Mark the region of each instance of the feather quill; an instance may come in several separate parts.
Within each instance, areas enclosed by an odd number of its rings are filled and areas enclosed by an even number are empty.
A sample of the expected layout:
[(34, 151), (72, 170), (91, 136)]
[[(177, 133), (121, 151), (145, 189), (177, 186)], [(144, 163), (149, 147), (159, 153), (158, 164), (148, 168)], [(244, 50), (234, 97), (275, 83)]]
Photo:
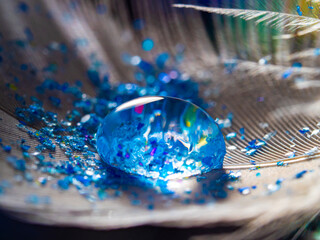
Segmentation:
[(318, 19), (306, 16), (299, 16), (294, 14), (269, 11), (242, 9), (219, 8), (213, 7), (206, 7), (194, 5), (182, 4), (174, 4), (173, 7), (182, 8), (190, 8), (202, 11), (235, 17), (239, 17), (246, 20), (256, 20), (256, 24), (261, 23), (268, 25), (273, 26), (279, 29), (286, 29), (290, 31), (294, 31), (298, 30), (297, 34), (284, 34), (282, 38), (288, 38), (296, 36), (302, 36), (312, 32), (318, 31), (320, 28), (320, 19)]

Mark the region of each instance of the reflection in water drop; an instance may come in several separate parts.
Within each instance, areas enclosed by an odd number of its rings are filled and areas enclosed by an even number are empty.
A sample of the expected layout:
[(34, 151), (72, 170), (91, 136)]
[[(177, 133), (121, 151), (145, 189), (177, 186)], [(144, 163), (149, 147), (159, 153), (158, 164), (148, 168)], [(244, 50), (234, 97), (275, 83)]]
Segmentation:
[(202, 109), (191, 103), (177, 98), (153, 96), (138, 98), (123, 104), (116, 109), (105, 118), (97, 133), (97, 149), (102, 159), (108, 164), (126, 172), (154, 178), (169, 179), (180, 178), (207, 172), (213, 169), (218, 169), (222, 168), (224, 155), (226, 151), (223, 137), (221, 132), (212, 118)]

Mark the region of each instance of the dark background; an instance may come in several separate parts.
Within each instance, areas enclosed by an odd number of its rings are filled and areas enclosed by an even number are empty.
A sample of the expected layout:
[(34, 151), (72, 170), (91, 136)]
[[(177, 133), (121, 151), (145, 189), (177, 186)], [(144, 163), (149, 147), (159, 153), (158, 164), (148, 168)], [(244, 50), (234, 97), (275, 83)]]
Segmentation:
[(10, 217), (3, 212), (0, 212), (0, 239), (3, 240), (19, 240), (47, 240), (52, 239), (59, 240), (63, 239), (82, 240), (93, 240), (108, 239), (115, 240), (119, 239), (150, 240), (188, 239), (192, 236), (211, 234), (225, 234), (237, 230), (237, 227), (226, 227), (204, 228), (191, 228), (187, 229), (167, 228), (149, 226), (145, 226), (123, 229), (107, 231), (100, 231), (76, 228), (45, 226), (26, 223), (17, 220)]

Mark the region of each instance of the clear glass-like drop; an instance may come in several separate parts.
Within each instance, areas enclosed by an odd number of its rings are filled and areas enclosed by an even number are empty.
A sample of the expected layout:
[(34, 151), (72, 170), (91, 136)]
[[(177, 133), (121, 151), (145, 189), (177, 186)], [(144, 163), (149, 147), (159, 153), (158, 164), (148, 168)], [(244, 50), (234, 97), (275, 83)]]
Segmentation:
[(97, 135), (97, 149), (99, 154), (103, 161), (112, 166), (128, 173), (154, 178), (169, 179), (185, 177), (202, 173), (207, 172), (213, 169), (220, 169), (223, 165), (223, 161), (226, 150), (224, 139), (222, 134), (219, 128), (213, 119), (203, 110), (190, 102), (175, 98), (169, 97), (152, 96), (138, 98), (125, 103), (116, 108), (113, 112), (106, 116), (98, 130)]

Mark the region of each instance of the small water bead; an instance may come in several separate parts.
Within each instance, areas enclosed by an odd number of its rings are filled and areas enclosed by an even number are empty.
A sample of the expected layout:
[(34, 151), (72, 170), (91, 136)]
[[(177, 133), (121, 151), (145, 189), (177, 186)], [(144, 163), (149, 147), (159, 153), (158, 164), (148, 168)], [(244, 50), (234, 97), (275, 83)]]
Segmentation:
[(121, 105), (117, 108), (104, 119), (97, 133), (97, 150), (103, 161), (112, 166), (128, 173), (154, 178), (169, 179), (185, 177), (202, 173), (207, 172), (213, 169), (220, 169), (223, 165), (223, 160), (226, 150), (224, 139), (222, 134), (214, 120), (202, 109), (191, 103), (177, 98), (152, 96), (139, 98), (132, 100)]

